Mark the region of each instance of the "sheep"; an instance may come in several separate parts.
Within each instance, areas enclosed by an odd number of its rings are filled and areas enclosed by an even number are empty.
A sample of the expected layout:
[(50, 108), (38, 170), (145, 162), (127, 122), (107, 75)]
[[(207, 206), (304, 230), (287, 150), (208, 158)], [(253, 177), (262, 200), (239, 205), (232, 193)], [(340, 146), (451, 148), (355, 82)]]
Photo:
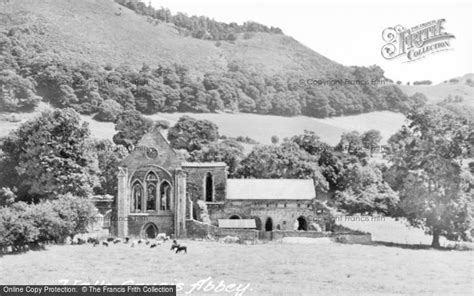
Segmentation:
[(156, 237), (157, 240), (162, 240), (164, 242), (170, 239), (168, 235), (165, 234), (167, 233), (159, 233)]

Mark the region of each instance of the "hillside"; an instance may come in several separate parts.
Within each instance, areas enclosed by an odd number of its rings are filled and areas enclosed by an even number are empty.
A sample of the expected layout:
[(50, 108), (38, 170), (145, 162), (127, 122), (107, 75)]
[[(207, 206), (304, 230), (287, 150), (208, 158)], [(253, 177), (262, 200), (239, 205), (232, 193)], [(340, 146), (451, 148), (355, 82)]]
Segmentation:
[(196, 39), (191, 37), (183, 37), (175, 26), (163, 22), (157, 25), (151, 24), (146, 18), (110, 0), (86, 0), (76, 1), (52, 0), (42, 1), (16, 0), (1, 4), (0, 26), (4, 29), (17, 25), (35, 25), (43, 29), (43, 33), (33, 36), (35, 40), (39, 40), (48, 48), (52, 48), (60, 56), (68, 59), (89, 61), (104, 66), (108, 63), (119, 65), (125, 63), (139, 69), (145, 63), (152, 67), (165, 63), (173, 62), (184, 64), (199, 73), (210, 71), (225, 71), (230, 60), (245, 60), (245, 63), (263, 73), (271, 75), (290, 71), (312, 73), (314, 78), (326, 74), (330, 71), (339, 70), (343, 71), (344, 67), (312, 51), (290, 37), (276, 34), (258, 33), (252, 38), (247, 40), (240, 38), (234, 42), (222, 42), (222, 46), (216, 46), (216, 42)]
[(453, 97), (460, 96), (464, 98), (464, 104), (469, 105), (474, 107), (474, 74), (470, 73), (472, 74), (467, 74), (461, 77), (454, 78), (438, 84), (434, 85), (399, 85), (400, 89), (408, 95), (412, 95), (416, 93), (423, 93), (428, 99), (430, 103), (438, 103), (446, 99), (450, 96)]
[[(320, 55), (292, 38), (281, 33), (280, 29), (252, 23), (243, 25), (215, 24), (213, 39), (224, 29), (224, 39), (212, 40), (199, 37), (200, 23), (206, 17), (169, 16), (175, 19), (174, 23), (158, 19), (158, 11), (140, 2), (139, 9), (128, 2), (123, 6), (111, 0), (62, 1), (58, 0), (37, 1), (20, 0), (1, 2), (0, 29), (1, 70), (0, 75), (0, 111), (32, 110), (41, 100), (58, 107), (72, 107), (82, 114), (108, 113), (125, 109), (135, 109), (147, 115), (162, 112), (182, 112), (203, 113), (221, 111), (293, 116), (303, 115), (320, 118), (349, 115), (385, 110), (404, 112), (424, 102), (418, 96), (409, 97), (392, 85), (379, 87), (371, 84), (332, 83), (336, 81), (368, 81), (384, 79), (383, 71), (379, 66), (361, 67), (345, 67)], [(112, 121), (114, 116), (104, 116), (106, 121)], [(316, 79), (323, 84), (310, 83)]]

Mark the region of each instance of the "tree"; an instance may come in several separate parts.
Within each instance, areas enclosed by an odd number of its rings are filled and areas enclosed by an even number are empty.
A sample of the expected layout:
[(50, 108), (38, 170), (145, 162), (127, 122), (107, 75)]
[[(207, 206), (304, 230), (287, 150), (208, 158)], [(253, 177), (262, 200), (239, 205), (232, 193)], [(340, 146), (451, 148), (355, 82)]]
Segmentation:
[(305, 114), (315, 117), (323, 118), (328, 116), (333, 115), (334, 111), (329, 104), (328, 95), (324, 88), (322, 89), (311, 88), (306, 91), (306, 105)]
[(463, 160), (467, 157), (469, 126), (467, 120), (458, 118), (435, 107), (431, 107), (411, 112), (408, 116), (411, 123), (389, 139), (391, 153), (387, 156), (393, 165), (389, 170), (389, 174), (392, 187), (399, 191), (401, 215), (407, 218), (412, 225), (426, 227), (433, 236), (432, 247), (440, 247), (439, 239), (441, 235), (456, 239), (467, 239), (467, 230), (471, 227), (472, 219), (470, 208), (472, 204), (472, 185), (466, 185), (462, 166)]
[(379, 144), (382, 139), (381, 133), (377, 130), (373, 129), (370, 130), (365, 132), (361, 135), (361, 141), (364, 148), (368, 150), (372, 154), (379, 146)]
[(367, 155), (367, 151), (366, 151), (362, 142), (361, 135), (356, 131), (351, 131), (353, 132), (343, 133), (341, 137), (340, 141), (335, 148), (336, 152), (337, 151), (347, 152), (348, 154), (356, 156), (360, 158), (365, 158)]
[(38, 105), (41, 100), (41, 98), (35, 95), (34, 83), (30, 80), (23, 78), (12, 71), (8, 70), (2, 70), (0, 73), (0, 112), (7, 111), (27, 110), (31, 110)]
[(372, 164), (363, 165), (359, 162), (348, 165), (343, 172), (339, 182), (342, 190), (336, 191), (335, 200), (337, 207), (351, 213), (363, 213), (361, 214), (381, 213), (387, 215), (391, 215), (395, 213), (397, 209), (398, 200), (398, 196), (394, 190), (390, 187), (388, 183), (384, 182), (381, 170)]
[(271, 138), (272, 145), (273, 144), (275, 145), (279, 143), (279, 137), (275, 135), (274, 134)]
[(294, 136), (288, 140), (298, 145), (302, 149), (314, 156), (320, 156), (324, 151), (332, 149), (329, 145), (321, 141), (318, 135), (313, 131), (305, 130), (303, 134)]
[(108, 99), (103, 102), (99, 107), (99, 112), (95, 115), (94, 119), (98, 120), (99, 121), (109, 121), (114, 122), (118, 115), (123, 112), (123, 109), (121, 105), (115, 101)]
[(169, 129), (168, 134), (168, 139), (172, 147), (176, 149), (185, 149), (190, 152), (192, 151), (201, 149), (203, 146), (215, 141), (219, 138), (218, 127), (213, 123), (207, 120), (198, 120), (188, 116), (182, 116), (174, 126)]
[(115, 195), (117, 191), (117, 175), (118, 171), (117, 168), (120, 162), (127, 154), (125, 147), (120, 145), (116, 145), (109, 140), (91, 140), (89, 144), (91, 148), (91, 152), (95, 152), (97, 158), (99, 170), (100, 171), (99, 176), (100, 187), (95, 187), (95, 194), (104, 194)]
[(13, 190), (7, 187), (3, 187), (1, 188), (0, 189), (0, 207), (4, 206), (8, 206), (15, 202), (16, 198), (17, 199), (16, 195)]
[(232, 140), (226, 140), (220, 143), (214, 142), (205, 146), (200, 150), (196, 150), (191, 152), (189, 160), (199, 162), (226, 162), (228, 169), (229, 177), (233, 177), (235, 174), (240, 163), (244, 156), (243, 152), (244, 150), (243, 146), (237, 142)]
[(141, 115), (138, 111), (134, 110), (126, 110), (117, 116), (115, 123), (115, 129), (118, 133), (113, 136), (113, 142), (118, 145), (122, 145), (128, 148), (130, 148), (138, 143), (139, 140), (148, 132), (153, 128), (153, 124), (152, 120), (148, 119)]
[(24, 124), (5, 139), (1, 147), (10, 163), (14, 164), (15, 174), (14, 186), (18, 188), (18, 197), (22, 200), (36, 200), (44, 198), (54, 198), (59, 194), (71, 193), (77, 196), (84, 197), (91, 195), (93, 187), (98, 185), (97, 173), (98, 173), (97, 161), (89, 152), (85, 142), (91, 136), (87, 123), (82, 123), (78, 114), (70, 108), (45, 112), (39, 117)]
[(317, 163), (317, 159), (305, 151), (301, 149), (294, 143), (287, 142), (279, 146), (272, 145), (266, 146), (256, 146), (249, 155), (242, 160), (241, 165), (236, 174), (237, 177), (254, 178), (312, 178), (317, 188), (323, 191), (328, 190), (328, 184), (321, 172), (320, 168)]

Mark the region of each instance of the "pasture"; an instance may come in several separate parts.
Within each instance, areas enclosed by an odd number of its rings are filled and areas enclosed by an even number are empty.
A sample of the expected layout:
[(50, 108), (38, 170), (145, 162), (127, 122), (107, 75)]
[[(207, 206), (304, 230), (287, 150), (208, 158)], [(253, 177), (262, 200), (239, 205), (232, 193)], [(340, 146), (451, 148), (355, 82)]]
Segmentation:
[(148, 116), (146, 117), (156, 120), (166, 120), (173, 124), (183, 115), (187, 115), (199, 119), (206, 119), (216, 124), (219, 128), (219, 133), (231, 137), (244, 136), (248, 136), (262, 144), (271, 144), (271, 136), (276, 135), (282, 140), (286, 137), (302, 134), (306, 130), (314, 131), (323, 141), (331, 145), (336, 145), (339, 141), (342, 133), (355, 130), (361, 133), (371, 129), (376, 129), (380, 131), (383, 138), (381, 143), (385, 143), (391, 135), (398, 131), (405, 122), (405, 118), (404, 114), (387, 111), (379, 111), (363, 114), (320, 119), (303, 116), (289, 117), (270, 115), (264, 115), (244, 113), (231, 114), (223, 113), (204, 113), (200, 114), (182, 113), (160, 113)]
[[(145, 116), (153, 120), (167, 120), (173, 126), (181, 116), (186, 115), (199, 119), (208, 119), (219, 127), (220, 134), (230, 137), (248, 136), (262, 144), (271, 144), (271, 136), (276, 135), (282, 140), (286, 137), (302, 134), (306, 130), (314, 131), (323, 141), (335, 146), (339, 141), (342, 133), (355, 130), (361, 133), (370, 129), (376, 129), (380, 131), (383, 138), (382, 143), (386, 142), (391, 135), (398, 131), (405, 122), (404, 114), (388, 111), (379, 111), (363, 114), (321, 119), (302, 116), (290, 117), (241, 113), (232, 114), (224, 113), (161, 113)], [(44, 111), (53, 108), (45, 103), (41, 103), (34, 112), (26, 113), (0, 113), (0, 137), (5, 136), (11, 131), (17, 128), (23, 123), (34, 118)], [(88, 122), (92, 137), (100, 139), (111, 139), (116, 132), (112, 122), (101, 122), (94, 120), (91, 116), (81, 115), (82, 120)], [(17, 120), (12, 121), (6, 119), (12, 117)], [(247, 146), (248, 150), (252, 148)]]
[[(125, 244), (106, 246), (79, 245), (49, 246), (44, 250), (0, 257), (0, 277), (2, 284), (123, 284), (154, 284), (169, 283), (178, 285), (178, 295), (381, 295), (472, 295), (473, 283), (473, 251), (452, 251), (404, 249), (379, 245), (347, 245), (329, 242), (314, 244), (296, 244), (272, 242), (254, 245), (226, 244), (214, 242), (188, 240), (179, 242), (188, 246), (188, 254), (175, 254), (170, 251), (170, 242), (153, 249), (143, 245), (133, 248)], [(219, 291), (218, 287), (221, 281), (231, 292)]]

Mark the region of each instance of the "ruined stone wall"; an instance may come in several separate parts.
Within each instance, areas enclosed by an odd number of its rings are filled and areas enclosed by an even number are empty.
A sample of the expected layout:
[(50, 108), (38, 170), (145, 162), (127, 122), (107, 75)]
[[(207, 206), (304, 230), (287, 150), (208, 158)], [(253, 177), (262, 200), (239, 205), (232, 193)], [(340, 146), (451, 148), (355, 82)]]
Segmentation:
[(154, 223), (158, 230), (158, 233), (165, 233), (171, 237), (174, 233), (174, 213), (165, 213), (167, 214), (152, 215), (154, 214), (144, 215), (129, 215), (128, 220), (128, 235), (131, 237), (141, 237), (143, 228), (147, 226), (146, 225), (150, 223)]
[(187, 234), (188, 238), (200, 238), (204, 239), (209, 238), (209, 235), (215, 238), (220, 238), (228, 236), (232, 236), (237, 237), (242, 241), (256, 241), (258, 238), (258, 231), (251, 229), (227, 229), (219, 228), (213, 225), (206, 224), (198, 221), (192, 220), (187, 220), (186, 222)]
[(212, 175), (213, 179), (214, 190), (213, 195), (213, 202), (221, 202), (225, 201), (226, 195), (226, 182), (227, 184), (226, 167), (224, 166), (209, 167), (191, 166), (183, 166), (183, 169), (186, 173), (187, 187), (187, 191), (188, 195), (193, 201), (198, 199), (205, 200), (205, 195), (204, 197), (205, 188), (204, 190), (206, 176), (209, 172)]
[(243, 219), (256, 219), (257, 228), (260, 230), (265, 230), (265, 222), (270, 218), (273, 225), (273, 230), (294, 230), (295, 226), (295, 221), (300, 217), (304, 217), (308, 230), (314, 229), (313, 223), (318, 224), (321, 230), (329, 230), (330, 225), (326, 225), (331, 220), (327, 217), (330, 214), (321, 209), (311, 200), (305, 200), (297, 201), (293, 200), (287, 201), (276, 201), (272, 200), (266, 201), (242, 200), (226, 201), (226, 204), (208, 205), (208, 210), (212, 225), (217, 225), (217, 219), (228, 219), (232, 216), (236, 215)]

